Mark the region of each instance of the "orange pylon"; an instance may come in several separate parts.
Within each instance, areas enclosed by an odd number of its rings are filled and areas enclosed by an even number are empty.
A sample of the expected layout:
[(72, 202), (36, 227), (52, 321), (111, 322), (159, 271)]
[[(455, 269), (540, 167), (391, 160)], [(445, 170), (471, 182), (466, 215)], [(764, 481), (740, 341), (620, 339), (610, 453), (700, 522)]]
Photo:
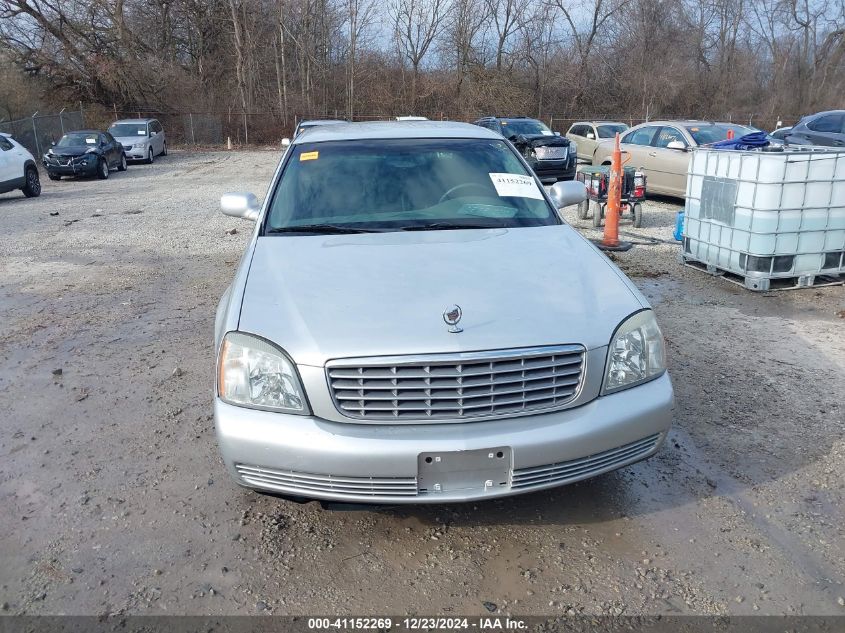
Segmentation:
[(619, 217), (621, 205), (622, 183), (622, 160), (619, 133), (616, 133), (614, 150), (612, 155), (606, 214), (605, 228), (602, 242), (602, 246), (614, 248), (619, 246)]

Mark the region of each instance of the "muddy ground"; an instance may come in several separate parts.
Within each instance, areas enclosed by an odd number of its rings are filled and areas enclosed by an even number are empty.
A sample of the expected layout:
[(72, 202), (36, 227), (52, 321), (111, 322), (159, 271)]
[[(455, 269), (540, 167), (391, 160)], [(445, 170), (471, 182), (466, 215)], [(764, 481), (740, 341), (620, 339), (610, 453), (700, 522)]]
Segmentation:
[[(215, 304), (230, 280), (251, 228), (218, 212), (218, 197), (228, 190), (251, 190), (263, 196), (279, 154), (257, 151), (234, 153), (180, 153), (98, 180), (45, 182), (43, 196), (29, 201), (16, 193), (0, 195), (0, 606), (4, 613), (280, 614), (353, 613), (485, 614), (490, 609), (518, 614), (611, 613), (844, 614), (845, 578), (845, 421), (845, 291), (840, 287), (757, 294), (677, 264), (675, 243), (640, 244), (616, 260), (653, 302), (668, 342), (670, 368), (677, 395), (674, 429), (665, 447), (653, 459), (577, 485), (511, 499), (478, 504), (337, 512), (261, 496), (232, 484), (217, 454), (211, 417), (213, 373), (212, 327)], [(670, 241), (677, 201), (650, 202), (640, 234)]]

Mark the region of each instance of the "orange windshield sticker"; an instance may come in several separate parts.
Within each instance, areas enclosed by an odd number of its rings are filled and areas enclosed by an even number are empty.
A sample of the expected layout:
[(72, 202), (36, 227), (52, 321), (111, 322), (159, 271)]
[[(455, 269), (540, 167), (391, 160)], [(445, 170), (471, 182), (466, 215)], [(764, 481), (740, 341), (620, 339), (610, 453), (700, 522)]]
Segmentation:
[(301, 153), (299, 158), (300, 162), (314, 160), (318, 159), (319, 155), (319, 151), (314, 151), (310, 152)]

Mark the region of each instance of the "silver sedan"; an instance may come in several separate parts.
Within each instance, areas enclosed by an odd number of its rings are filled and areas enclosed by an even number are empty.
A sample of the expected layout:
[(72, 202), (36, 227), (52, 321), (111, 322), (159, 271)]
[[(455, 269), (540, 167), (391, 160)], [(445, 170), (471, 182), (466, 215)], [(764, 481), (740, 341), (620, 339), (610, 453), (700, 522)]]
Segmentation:
[(228, 194), (221, 199), (224, 213), (254, 221), (256, 227), (233, 281), (220, 302), (216, 318), (217, 381), (213, 408), (220, 449), (232, 477), (242, 486), (280, 495), (362, 503), (439, 503), (498, 497), (554, 487), (604, 473), (650, 456), (660, 448), (670, 425), (673, 390), (665, 368), (663, 337), (648, 302), (620, 270), (560, 218), (557, 209), (584, 200), (583, 184), (559, 182), (546, 192), (517, 151), (501, 136), (475, 125), (435, 122), (385, 122), (322, 126), (301, 133), (285, 151), (262, 205), (253, 194)]

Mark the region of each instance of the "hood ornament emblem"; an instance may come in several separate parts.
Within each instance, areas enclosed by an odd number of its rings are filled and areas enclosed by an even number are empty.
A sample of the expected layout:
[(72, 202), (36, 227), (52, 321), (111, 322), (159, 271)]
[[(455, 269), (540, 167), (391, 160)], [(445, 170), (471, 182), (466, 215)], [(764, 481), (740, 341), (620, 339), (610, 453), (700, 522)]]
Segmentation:
[(462, 308), (458, 305), (453, 305), (445, 310), (442, 317), (446, 324), (450, 326), (448, 331), (451, 333), (459, 333), (464, 330), (458, 325), (462, 317)]

